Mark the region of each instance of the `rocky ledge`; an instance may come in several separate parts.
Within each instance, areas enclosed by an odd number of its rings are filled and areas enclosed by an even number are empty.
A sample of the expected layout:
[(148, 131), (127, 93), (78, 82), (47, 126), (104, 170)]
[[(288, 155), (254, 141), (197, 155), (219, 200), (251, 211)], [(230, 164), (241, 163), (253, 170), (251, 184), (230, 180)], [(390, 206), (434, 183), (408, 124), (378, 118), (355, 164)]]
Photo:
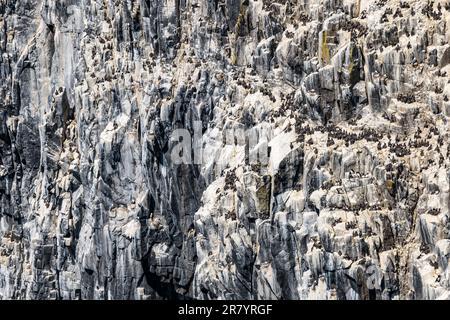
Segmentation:
[(449, 143), (450, 91), (450, 1), (391, 0), (0, 0), (0, 299), (450, 299), (450, 147)]

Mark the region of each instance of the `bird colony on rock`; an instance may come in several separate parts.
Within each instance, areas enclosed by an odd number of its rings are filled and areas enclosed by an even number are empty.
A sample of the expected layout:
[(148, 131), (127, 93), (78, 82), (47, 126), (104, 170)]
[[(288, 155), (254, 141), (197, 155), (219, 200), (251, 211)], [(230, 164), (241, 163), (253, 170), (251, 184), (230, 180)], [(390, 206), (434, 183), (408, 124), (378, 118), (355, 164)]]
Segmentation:
[[(450, 299), (450, 147), (449, 143), (450, 91), (450, 1), (429, 0), (0, 0), (0, 299)], [(202, 161), (174, 161), (174, 149), (187, 159), (196, 158)], [(197, 146), (195, 154), (179, 144)], [(184, 132), (183, 140), (175, 135)]]

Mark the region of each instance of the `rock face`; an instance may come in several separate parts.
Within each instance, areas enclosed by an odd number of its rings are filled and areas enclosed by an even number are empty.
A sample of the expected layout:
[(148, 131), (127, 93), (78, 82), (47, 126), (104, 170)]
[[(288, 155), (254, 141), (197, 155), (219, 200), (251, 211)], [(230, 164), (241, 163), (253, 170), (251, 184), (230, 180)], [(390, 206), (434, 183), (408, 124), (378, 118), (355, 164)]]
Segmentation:
[(450, 299), (450, 155), (449, 136), (450, 98), (450, 1), (403, 0), (99, 0), (0, 0), (0, 298), (5, 299)]

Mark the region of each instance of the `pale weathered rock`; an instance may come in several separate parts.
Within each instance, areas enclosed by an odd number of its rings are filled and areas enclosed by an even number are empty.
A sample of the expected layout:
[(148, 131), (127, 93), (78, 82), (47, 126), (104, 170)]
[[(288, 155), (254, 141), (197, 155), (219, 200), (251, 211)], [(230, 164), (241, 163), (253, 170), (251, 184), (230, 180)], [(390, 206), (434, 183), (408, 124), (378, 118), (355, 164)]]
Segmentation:
[(450, 5), (449, 1), (271, 0), (156, 0), (146, 1), (0, 0), (0, 299), (450, 299), (450, 153), (449, 138), (450, 96), (449, 37)]

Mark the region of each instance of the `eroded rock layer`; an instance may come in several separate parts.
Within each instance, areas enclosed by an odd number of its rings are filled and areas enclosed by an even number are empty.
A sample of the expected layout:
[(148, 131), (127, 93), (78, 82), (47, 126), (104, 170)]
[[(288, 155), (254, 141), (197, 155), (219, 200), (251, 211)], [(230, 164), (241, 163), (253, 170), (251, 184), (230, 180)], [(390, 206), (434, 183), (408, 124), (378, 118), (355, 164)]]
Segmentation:
[(449, 141), (450, 93), (450, 1), (389, 0), (0, 0), (0, 299), (450, 299)]

